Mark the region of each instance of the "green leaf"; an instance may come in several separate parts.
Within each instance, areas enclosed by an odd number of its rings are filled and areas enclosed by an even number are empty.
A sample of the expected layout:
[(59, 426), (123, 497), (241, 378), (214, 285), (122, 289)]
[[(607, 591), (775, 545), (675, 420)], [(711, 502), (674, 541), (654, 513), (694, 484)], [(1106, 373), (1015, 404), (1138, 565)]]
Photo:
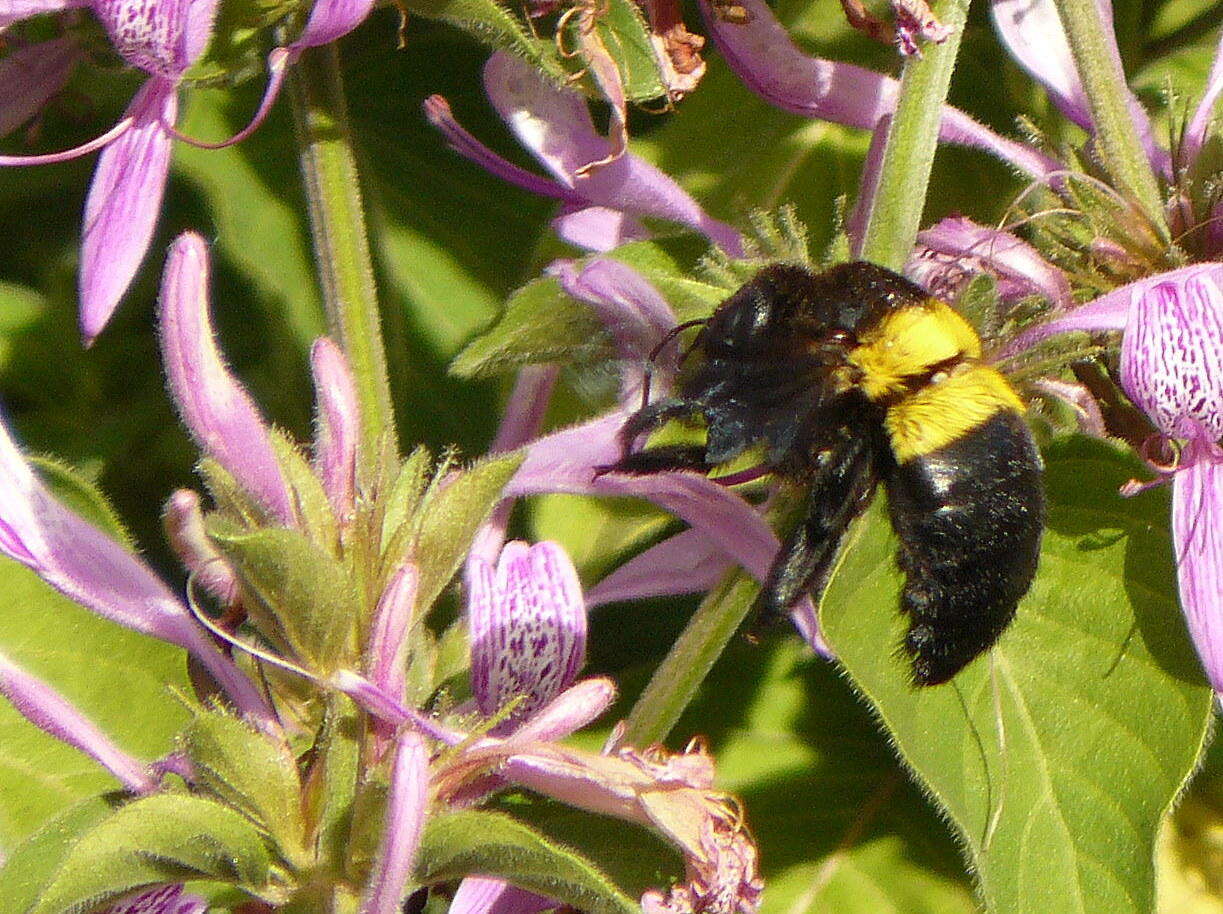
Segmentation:
[(485, 521), (500, 498), (501, 492), (517, 470), (522, 460), (522, 454), (514, 453), (477, 462), (466, 469), (425, 502), (413, 554), (419, 570), (417, 605), (423, 608), (431, 606), (458, 568), (476, 532)]
[(301, 805), (301, 788), (295, 761), (283, 745), (278, 745), (240, 720), (226, 714), (206, 711), (198, 714), (184, 733), (183, 742), (201, 784), (227, 805), (244, 813), (278, 843), (286, 859), (298, 866), (304, 865), (306, 858), (304, 828)]
[(27, 910), (37, 899), (41, 890), (48, 884), (69, 850), (80, 837), (114, 813), (120, 795), (90, 797), (68, 808), (45, 824), (16, 847), (0, 869), (0, 914), (18, 914)]
[(100, 489), (75, 469), (62, 461), (52, 458), (34, 456), (28, 459), (42, 481), (59, 501), (131, 550), (135, 548), (134, 541), (116, 512)]
[(1116, 495), (1122, 483), (1143, 471), (1138, 463), (1103, 442), (1075, 437), (1057, 442), (1046, 454), (1049, 515), (1039, 574), (1014, 623), (991, 652), (943, 687), (910, 688), (904, 662), (895, 649), (904, 626), (896, 610), (900, 580), (893, 559), (895, 545), (879, 503), (860, 524), (824, 596), (821, 617), (829, 643), (874, 708), (901, 756), (947, 813), (963, 842), (990, 912), (1150, 912), (1153, 902), (1153, 845), (1160, 820), (1196, 765), (1210, 720), (1212, 697), (1187, 638), (1177, 602), (1164, 492), (1153, 491), (1129, 500)]
[(551, 842), (533, 829), (499, 813), (475, 811), (467, 811), (434, 816), (426, 823), (417, 860), (415, 880), (424, 884), (448, 881), (475, 874), (498, 877), (524, 888), (549, 896), (589, 914), (639, 914), (640, 906), (618, 888), (588, 860), (571, 850)]
[(337, 524), (332, 507), (321, 481), (294, 442), (280, 430), (275, 430), (271, 438), (280, 468), (289, 487), (305, 534), (315, 543), (338, 544)]
[(532, 281), (511, 296), (501, 316), (494, 326), (467, 345), (451, 363), (450, 371), (463, 378), (481, 377), (535, 363), (564, 362), (589, 359), (605, 350), (603, 330), (593, 311), (564, 292), (556, 278), (546, 277)]
[(296, 531), (280, 528), (266, 528), (247, 532), (220, 518), (209, 518), (208, 535), (232, 564), (246, 590), (258, 605), (248, 607), (267, 628), (263, 633), (274, 640), (280, 636), (296, 655), (310, 663), (317, 672), (331, 672), (342, 658), (361, 606), (357, 593), (345, 566)]
[(58, 870), (29, 914), (64, 914), (81, 911), (147, 884), (197, 878), (210, 878), (256, 890), (265, 887), (269, 874), (268, 854), (256, 829), (238, 813), (210, 800), (187, 795), (161, 794), (132, 801), (84, 834), (70, 849)]
[(519, 20), (512, 15), (507, 8), (493, 0), (410, 0), (405, 3), (405, 8), (424, 17), (441, 20), (469, 33), (495, 50), (507, 51), (525, 59), (542, 72), (557, 80), (563, 79), (565, 74), (557, 59), (554, 46), (529, 35)]
[(403, 460), (386, 498), (381, 531), (381, 546), (384, 550), (404, 523), (408, 521), (414, 512), (426, 482), (426, 474), (431, 462), (431, 454), (424, 445), (415, 448), (409, 456)]
[[(583, 16), (571, 17), (570, 32), (591, 28), (587, 18), (593, 19), (593, 27), (603, 45), (612, 57), (620, 73), (627, 99), (632, 102), (642, 102), (656, 99), (667, 94), (646, 21), (636, 5), (626, 0), (611, 0), (589, 17)], [(569, 40), (574, 48), (579, 46), (580, 35), (572, 34)]]

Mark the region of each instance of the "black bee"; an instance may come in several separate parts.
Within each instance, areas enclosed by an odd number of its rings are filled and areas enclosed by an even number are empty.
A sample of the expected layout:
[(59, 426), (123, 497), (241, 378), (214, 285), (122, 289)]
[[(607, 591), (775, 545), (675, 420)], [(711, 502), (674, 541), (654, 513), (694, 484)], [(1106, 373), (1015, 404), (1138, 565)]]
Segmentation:
[[(870, 502), (880, 479), (887, 492), (891, 521), (899, 539), (898, 565), (907, 576), (900, 603), (911, 624), (903, 643), (917, 685), (944, 683), (999, 639), (1036, 573), (1045, 509), (1041, 460), (1023, 416), (1024, 406), (1004, 376), (981, 360), (981, 342), (972, 327), (952, 308), (899, 275), (869, 263), (855, 261), (818, 274), (790, 263), (769, 265), (722, 303), (704, 324), (688, 352), (676, 395), (642, 407), (622, 429), (625, 455), (611, 470), (639, 474), (687, 468), (706, 472), (759, 445), (766, 470), (808, 489), (806, 514), (781, 546), (761, 594), (764, 614), (782, 614), (807, 592), (817, 597), (825, 585), (845, 530)], [(639, 437), (672, 419), (703, 418), (707, 436), (704, 445), (670, 445), (629, 453)]]

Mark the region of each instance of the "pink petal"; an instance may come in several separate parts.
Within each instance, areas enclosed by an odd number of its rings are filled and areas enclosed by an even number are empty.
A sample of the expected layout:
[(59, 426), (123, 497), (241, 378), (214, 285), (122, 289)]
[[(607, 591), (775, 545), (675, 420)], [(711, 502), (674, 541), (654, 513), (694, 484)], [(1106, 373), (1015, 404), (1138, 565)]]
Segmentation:
[(404, 563), (390, 578), (376, 607), (370, 633), (367, 653), (370, 681), (399, 701), (403, 701), (406, 665), (407, 634), (416, 609), (416, 599), (419, 576), (416, 564)]
[(1182, 270), (1156, 276), (1130, 286), (1130, 311), (1121, 349), (1120, 382), (1130, 399), (1167, 435), (1180, 438), (1206, 436), (1215, 441), (1223, 437), (1223, 264), (1206, 264), (1195, 270)]
[(370, 879), (361, 901), (360, 914), (398, 914), (414, 863), (427, 810), (429, 778), (429, 757), (422, 737), (414, 730), (406, 728), (400, 732), (395, 760), (392, 769), (385, 824), (380, 846)]
[(360, 417), (355, 384), (345, 355), (336, 344), (325, 336), (315, 341), (311, 350), (311, 363), (316, 399), (316, 420), (314, 465), (338, 519), (344, 522), (352, 513), (356, 491), (356, 472), (357, 450), (360, 433)]
[(731, 567), (731, 558), (704, 531), (689, 529), (669, 538), (637, 555), (606, 576), (587, 592), (587, 607), (591, 608), (607, 603), (654, 597), (699, 593), (712, 589)]
[(218, 0), (92, 0), (92, 9), (105, 28), (115, 49), (131, 64), (153, 75), (176, 83), (205, 49), (210, 38)]
[(250, 680), (219, 650), (178, 599), (145, 564), (110, 537), (56, 501), (37, 478), (17, 450), (6, 429), (0, 423), (0, 552), (31, 568), (39, 577), (74, 601), (115, 623), (185, 648), (213, 674), (240, 710), (261, 723), (273, 719), (270, 710)]
[(177, 113), (177, 90), (172, 83), (154, 78), (145, 84), (130, 104), (126, 115), (134, 119), (130, 128), (106, 147), (99, 159), (86, 202), (82, 239), (79, 285), (81, 331), (88, 344), (102, 331), (130, 284), (148, 248), (158, 216), (169, 169), (171, 138), (165, 127), (174, 123)]
[(70, 38), (61, 38), (11, 50), (0, 62), (0, 86), (4, 86), (4, 95), (0, 102), (0, 136), (6, 135), (40, 112), (48, 101), (63, 89), (75, 64), (82, 56), (78, 44)]
[(600, 320), (618, 344), (619, 356), (624, 359), (642, 361), (648, 359), (657, 343), (677, 324), (675, 314), (658, 290), (631, 266), (610, 258), (596, 257), (582, 263), (565, 260), (554, 262), (548, 270), (560, 280), (562, 288), (571, 296), (590, 305)]
[[(894, 112), (899, 82), (863, 67), (806, 56), (798, 49), (763, 0), (741, 0), (740, 4), (751, 19), (745, 23), (723, 21), (707, 0), (700, 3), (708, 27), (728, 63), (749, 89), (777, 108), (801, 115), (873, 131), (881, 118)], [(1000, 136), (957, 109), (945, 105), (940, 135), (942, 140), (985, 150), (1035, 178), (1046, 179), (1062, 165), (1033, 149)]]
[(526, 696), (513, 715), (513, 723), (520, 721), (570, 687), (585, 658), (586, 612), (577, 573), (564, 550), (556, 544), (511, 542), (503, 548), (496, 569), (477, 558), (468, 564), (468, 619), (470, 628), (472, 663), (472, 687), (481, 713), (490, 717), (516, 696)]
[(208, 290), (209, 270), (207, 244), (198, 234), (184, 233), (173, 243), (167, 261), (159, 304), (162, 354), (170, 391), (186, 425), (205, 453), (217, 460), (280, 524), (291, 525), (294, 515), (288, 490), (280, 471), (267, 427), (250, 397), (225, 366), (215, 340), (208, 313)]
[(1223, 90), (1223, 34), (1221, 34), (1211, 69), (1201, 99), (1186, 129), (1182, 140), (1181, 159), (1183, 165), (1188, 166), (1194, 162), (1205, 140), (1208, 129), (1214, 118), (1215, 107), (1219, 97)]
[[(491, 102), (524, 145), (553, 175), (559, 184), (573, 190), (591, 204), (619, 210), (635, 216), (648, 216), (665, 219), (699, 230), (734, 257), (742, 253), (741, 238), (733, 228), (708, 216), (676, 182), (634, 154), (617, 155), (612, 143), (596, 131), (584, 99), (577, 92), (556, 88), (525, 62), (504, 52), (495, 52), (484, 68), (484, 83)], [(586, 173), (587, 165), (606, 162)]]
[(89, 6), (92, 0), (0, 0), (0, 31), (12, 24), (35, 16), (59, 12), (70, 9)]
[(157, 790), (158, 782), (150, 773), (147, 765), (120, 749), (92, 721), (49, 685), (26, 672), (0, 654), (0, 691), (26, 719), (47, 733), (89, 756), (109, 771), (132, 793), (141, 794)]
[(574, 684), (528, 718), (507, 738), (511, 742), (555, 742), (586, 726), (601, 716), (613, 703), (616, 697), (616, 688), (614, 682), (607, 678), (598, 677), (583, 680)]
[(859, 189), (854, 208), (846, 223), (845, 230), (849, 240), (851, 257), (857, 259), (861, 257), (864, 244), (875, 204), (888, 133), (892, 119), (890, 115), (884, 115), (874, 128), (859, 180)]
[(180, 489), (171, 494), (163, 513), (163, 526), (172, 549), (196, 582), (226, 607), (237, 599), (239, 585), (233, 569), (208, 537), (199, 495), (192, 490)]
[(97, 914), (205, 914), (210, 909), (206, 899), (186, 893), (181, 884), (171, 884), (141, 891), (103, 909)]
[(591, 251), (605, 252), (631, 241), (648, 239), (652, 235), (638, 220), (618, 210), (600, 206), (581, 206), (576, 208), (566, 207), (564, 212), (551, 221), (553, 230), (560, 239), (576, 247)]
[(1186, 465), (1174, 475), (1173, 486), (1172, 528), (1178, 574), (1179, 595), (1190, 633), (1209, 679), (1216, 692), (1223, 692), (1223, 454), (1218, 447), (1198, 440), (1190, 443), (1183, 456)]
[(449, 909), (449, 914), (532, 914), (560, 906), (557, 901), (513, 886), (503, 880), (486, 877), (467, 877), (460, 882)]
[(368, 16), (374, 5), (374, 0), (315, 0), (307, 23), (302, 33), (291, 47), (298, 50), (330, 43), (345, 35), (354, 29)]

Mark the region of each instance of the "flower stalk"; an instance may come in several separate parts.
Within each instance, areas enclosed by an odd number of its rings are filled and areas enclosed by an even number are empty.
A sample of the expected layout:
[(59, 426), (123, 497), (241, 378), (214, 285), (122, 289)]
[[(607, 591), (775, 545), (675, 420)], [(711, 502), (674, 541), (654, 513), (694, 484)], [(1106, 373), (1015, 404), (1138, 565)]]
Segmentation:
[(372, 461), (381, 451), (383, 441), (393, 440), (394, 420), (378, 303), (352, 136), (349, 125), (337, 50), (330, 45), (305, 50), (290, 76), (292, 104), (317, 263), (329, 323), (351, 365), (361, 412), (362, 461)]
[(935, 8), (936, 15), (950, 30), (942, 44), (926, 43), (921, 56), (907, 59), (902, 77), (897, 105), (886, 138), (878, 182), (872, 205), (865, 221), (862, 249), (862, 258), (898, 271), (902, 269), (913, 248), (919, 227), (942, 119), (942, 108), (947, 95), (969, 6), (969, 0), (946, 0)]

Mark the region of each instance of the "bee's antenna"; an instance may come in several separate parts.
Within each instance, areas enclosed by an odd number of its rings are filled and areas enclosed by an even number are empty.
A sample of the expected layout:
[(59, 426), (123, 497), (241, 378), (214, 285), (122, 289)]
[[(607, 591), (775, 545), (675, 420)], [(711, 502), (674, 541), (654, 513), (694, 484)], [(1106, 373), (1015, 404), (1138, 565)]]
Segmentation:
[[(670, 329), (649, 353), (647, 366), (644, 373), (642, 395), (642, 409), (648, 405), (652, 378), (652, 367), (663, 349), (677, 337), (682, 332), (693, 327), (707, 324), (708, 318), (700, 318), (681, 323)], [(681, 363), (691, 350), (689, 348), (681, 358)]]

